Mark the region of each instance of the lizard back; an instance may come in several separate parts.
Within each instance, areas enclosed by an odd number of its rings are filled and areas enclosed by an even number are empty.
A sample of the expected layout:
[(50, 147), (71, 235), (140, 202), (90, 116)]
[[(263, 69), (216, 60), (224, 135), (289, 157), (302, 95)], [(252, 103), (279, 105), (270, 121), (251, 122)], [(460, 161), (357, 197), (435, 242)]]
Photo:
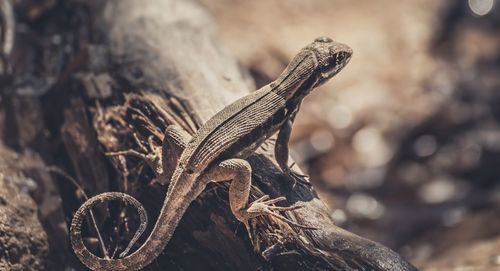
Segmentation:
[[(191, 140), (181, 156), (179, 162), (180, 166), (192, 172), (201, 172), (213, 161), (231, 145), (263, 124), (262, 120), (271, 119), (278, 109), (284, 108), (285, 100), (270, 90), (270, 85), (267, 85), (253, 93), (236, 101), (219, 112), (203, 125), (195, 137)], [(241, 146), (243, 149), (248, 146)], [(192, 165), (194, 168), (187, 168)], [(273, 108), (277, 110), (269, 110)]]
[(204, 124), (189, 143), (180, 158), (173, 180), (184, 172), (199, 173), (206, 169), (215, 159), (226, 158), (220, 155), (225, 153), (237, 154), (250, 152), (257, 148), (264, 140), (276, 132), (285, 120), (287, 103), (291, 103), (292, 97), (301, 86), (303, 82), (308, 80), (317, 71), (318, 63), (315, 54), (308, 49), (303, 49), (291, 62), (277, 80), (244, 97), (237, 100), (216, 114)]

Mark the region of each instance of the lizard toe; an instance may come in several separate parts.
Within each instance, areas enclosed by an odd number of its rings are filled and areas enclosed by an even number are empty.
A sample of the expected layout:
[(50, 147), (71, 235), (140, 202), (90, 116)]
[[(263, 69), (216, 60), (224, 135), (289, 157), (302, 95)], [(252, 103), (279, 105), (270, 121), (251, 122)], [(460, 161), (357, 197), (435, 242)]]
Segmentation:
[[(305, 207), (302, 205), (297, 205), (285, 207), (279, 206), (274, 206), (275, 203), (286, 200), (286, 197), (280, 197), (268, 200), (262, 200), (270, 198), (268, 197), (264, 196), (251, 203), (247, 209), (243, 211), (242, 217), (247, 220), (254, 218), (258, 216), (265, 215), (271, 216), (275, 218), (292, 226), (307, 229), (316, 229), (316, 228), (299, 224), (287, 218), (278, 212), (285, 211), (290, 211), (299, 209)], [(239, 220), (244, 223), (245, 223), (245, 220)], [(249, 224), (245, 224), (246, 226)]]

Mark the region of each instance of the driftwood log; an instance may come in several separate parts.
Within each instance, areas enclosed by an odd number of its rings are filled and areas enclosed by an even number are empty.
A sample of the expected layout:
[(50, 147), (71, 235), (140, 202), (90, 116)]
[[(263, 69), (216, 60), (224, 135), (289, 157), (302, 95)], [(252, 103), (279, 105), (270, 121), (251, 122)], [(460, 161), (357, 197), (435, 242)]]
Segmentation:
[[(57, 35), (57, 39), (51, 36), (49, 49), (45, 43), (37, 46), (38, 51), (28, 46), (27, 37), (18, 33), (16, 42), (27, 47), (14, 49), (12, 64), (15, 71), (13, 82), (3, 94), (6, 98), (6, 120), (3, 128), (6, 142), (17, 149), (31, 148), (41, 153), (47, 163), (53, 163), (76, 178), (86, 192), (91, 195), (114, 190), (131, 194), (144, 204), (149, 214), (150, 227), (154, 224), (167, 189), (153, 182), (153, 171), (139, 159), (120, 156), (106, 157), (105, 152), (140, 148), (144, 145), (156, 148), (160, 146), (165, 128), (171, 124), (176, 124), (193, 133), (215, 113), (231, 102), (254, 89), (252, 80), (220, 44), (211, 18), (197, 2), (189, 0), (109, 0), (105, 1), (46, 1), (47, 5), (38, 7), (37, 13), (24, 12), (27, 6), (16, 6), (22, 20), (41, 24), (33, 31), (40, 35)], [(259, 218), (256, 225), (256, 234), (252, 243), (245, 229), (233, 216), (228, 205), (227, 184), (213, 184), (191, 205), (162, 255), (147, 268), (154, 270), (415, 270), (412, 266), (390, 249), (338, 228), (330, 216), (330, 211), (309, 185), (296, 185), (281, 172), (273, 161), (273, 140), (269, 140), (249, 160), (253, 169), (252, 200), (268, 193), (272, 197), (285, 196), (288, 200), (285, 205), (300, 203), (304, 208), (288, 213), (289, 219), (319, 228), (315, 230), (298, 230), (268, 217)], [(108, 250), (125, 247), (138, 224), (136, 213), (132, 210), (124, 213), (115, 205), (96, 210), (97, 223)], [(82, 191), (62, 178), (58, 182), (67, 221), (84, 200)], [(26, 68), (30, 55), (22, 54), (21, 50), (40, 52), (48, 65), (42, 73)], [(96, 254), (100, 254), (93, 227), (87, 226), (88, 247)], [(28, 100), (40, 115), (27, 117), (18, 102)], [(68, 264), (83, 268), (74, 257)]]

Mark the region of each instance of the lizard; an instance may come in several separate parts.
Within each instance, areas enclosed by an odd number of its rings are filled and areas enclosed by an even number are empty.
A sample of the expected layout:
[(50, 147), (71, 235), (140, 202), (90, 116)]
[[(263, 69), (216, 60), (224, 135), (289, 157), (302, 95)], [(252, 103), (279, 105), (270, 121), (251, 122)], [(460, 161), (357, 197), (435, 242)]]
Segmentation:
[(288, 166), (288, 140), (290, 136), (291, 127), (302, 101), (312, 90), (337, 74), (351, 59), (352, 49), (327, 37), (319, 37), (305, 47), (296, 55), (278, 78), (269, 84), (237, 100), (224, 108), (207, 121), (192, 137), (178, 126), (170, 125), (166, 129), (161, 149), (162, 159), (133, 150), (118, 152), (114, 154), (131, 154), (144, 158), (149, 165), (161, 172), (158, 178), (158, 183), (169, 184), (159, 216), (149, 236), (142, 246), (126, 257), (131, 245), (115, 259), (107, 257), (101, 258), (91, 253), (84, 245), (81, 234), (82, 223), (86, 214), (93, 205), (107, 200), (118, 199), (131, 202), (132, 197), (120, 192), (108, 192), (92, 197), (77, 210), (73, 218), (70, 229), (71, 243), (77, 257), (90, 269), (115, 271), (122, 270), (139, 270), (153, 261), (163, 250), (173, 234), (187, 208), (202, 192), (209, 182), (230, 181), (229, 200), (231, 210), (235, 217), (249, 229), (249, 220), (261, 215), (270, 215), (299, 227), (278, 212), (298, 209), (302, 206), (281, 207), (273, 205), (286, 197), (271, 198), (266, 195), (249, 204), (248, 200), (251, 186), (251, 166), (245, 159), (266, 140), (278, 132), (275, 148), (275, 155), (277, 163), (286, 174), (293, 175), (293, 171)]

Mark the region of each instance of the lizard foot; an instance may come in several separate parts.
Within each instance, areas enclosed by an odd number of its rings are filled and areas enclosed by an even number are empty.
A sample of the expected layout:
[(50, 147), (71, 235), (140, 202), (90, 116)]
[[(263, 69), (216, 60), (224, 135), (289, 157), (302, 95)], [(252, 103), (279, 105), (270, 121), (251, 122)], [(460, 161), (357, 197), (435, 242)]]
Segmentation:
[(136, 157), (141, 159), (145, 161), (154, 171), (157, 177), (162, 175), (162, 171), (161, 155), (161, 151), (159, 147), (155, 147), (153, 143), (153, 138), (151, 137), (148, 138), (148, 143), (147, 147), (141, 142), (134, 132), (133, 136), (136, 143), (139, 147), (141, 151), (139, 151), (132, 149), (122, 151), (110, 152), (106, 152), (105, 155), (110, 156), (128, 155)]
[[(286, 197), (281, 197), (270, 199), (269, 195), (265, 195), (251, 203), (249, 207), (245, 210), (244, 210), (246, 218), (249, 219), (254, 218), (261, 215), (268, 215), (273, 217), (292, 226), (305, 229), (316, 229), (316, 228), (299, 224), (278, 213), (281, 211), (289, 211), (299, 209), (305, 206), (301, 205), (291, 206), (285, 207), (275, 206), (272, 204), (286, 200)], [(247, 225), (247, 223), (244, 224)]]
[(297, 173), (297, 172), (291, 169), (295, 164), (296, 163), (292, 163), (290, 166), (284, 169), (283, 170), (284, 173), (289, 177), (294, 180), (293, 188), (294, 187), (295, 187), (297, 183), (299, 183), (310, 187), (311, 185), (311, 183), (304, 178), (309, 178), (309, 176), (304, 174)]

